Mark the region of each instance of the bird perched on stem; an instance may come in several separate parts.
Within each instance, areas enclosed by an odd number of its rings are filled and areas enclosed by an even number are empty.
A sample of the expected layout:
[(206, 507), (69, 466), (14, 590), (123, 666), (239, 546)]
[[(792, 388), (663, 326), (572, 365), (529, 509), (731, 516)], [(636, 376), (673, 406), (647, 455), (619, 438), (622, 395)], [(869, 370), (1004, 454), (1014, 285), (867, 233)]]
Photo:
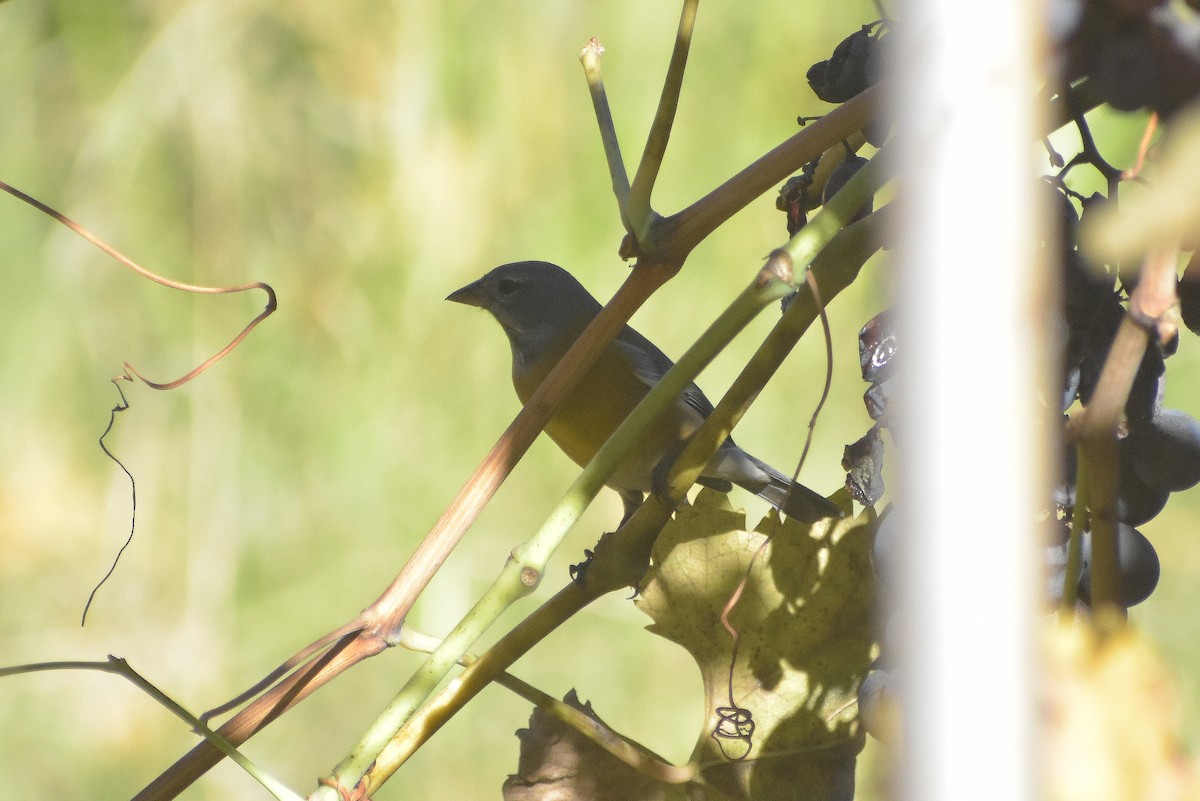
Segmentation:
[[(568, 271), (547, 262), (527, 261), (503, 265), (447, 296), (447, 300), (483, 308), (496, 318), (509, 339), (512, 355), (512, 380), (520, 401), (525, 404), (548, 374), (601, 309), (601, 305)], [(573, 391), (566, 397), (544, 430), (577, 465), (586, 465), (611, 434), (674, 363), (651, 342), (629, 326), (625, 325)], [(655, 489), (655, 470), (676, 457), (687, 440), (714, 408), (695, 383), (689, 385), (673, 406), (626, 456), (606, 483), (621, 495), (627, 518), (642, 500), (644, 492)], [(844, 514), (834, 504), (742, 450), (728, 437), (707, 465), (697, 483), (726, 492), (736, 485), (756, 494), (791, 517), (806, 522)]]

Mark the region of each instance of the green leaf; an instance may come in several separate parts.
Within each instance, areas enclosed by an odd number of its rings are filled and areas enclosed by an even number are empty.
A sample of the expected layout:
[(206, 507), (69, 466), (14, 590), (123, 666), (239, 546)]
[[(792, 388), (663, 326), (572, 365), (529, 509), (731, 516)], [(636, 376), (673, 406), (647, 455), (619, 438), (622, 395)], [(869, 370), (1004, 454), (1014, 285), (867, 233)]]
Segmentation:
[[(692, 758), (706, 765), (705, 780), (731, 796), (760, 800), (795, 797), (796, 784), (806, 787), (805, 797), (848, 800), (853, 797), (854, 759), (863, 742), (855, 703), (858, 686), (868, 671), (873, 643), (871, 613), (874, 588), (869, 556), (875, 517), (869, 513), (839, 521), (825, 520), (810, 527), (770, 514), (753, 533), (745, 530), (745, 514), (731, 510), (723, 494), (704, 490), (693, 506), (680, 510), (657, 541), (637, 605), (655, 621), (648, 629), (684, 647), (695, 659), (703, 678), (707, 719)], [(729, 705), (734, 639), (721, 623), (721, 613), (749, 569), (749, 581), (729, 620), (741, 636), (732, 675), (733, 701), (751, 714), (755, 729), (748, 739), (715, 740), (711, 735), (721, 721), (717, 709)], [(771, 534), (771, 540), (750, 566), (753, 556)]]

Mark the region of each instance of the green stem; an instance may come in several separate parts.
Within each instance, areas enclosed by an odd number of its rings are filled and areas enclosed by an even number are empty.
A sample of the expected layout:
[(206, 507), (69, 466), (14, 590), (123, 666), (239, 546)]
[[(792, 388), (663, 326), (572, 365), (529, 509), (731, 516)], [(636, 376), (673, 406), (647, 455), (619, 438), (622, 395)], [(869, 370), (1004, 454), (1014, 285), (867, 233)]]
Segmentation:
[(611, 179), (614, 194), (617, 200), (620, 218), (627, 232), (633, 232), (629, 217), (629, 207), (630, 185), (620, 148), (607, 96), (601, 76), (601, 61), (604, 49), (597, 38), (592, 38), (582, 51), (580, 55), (594, 108)]
[(1076, 448), (1076, 461), (1075, 500), (1072, 516), (1068, 547), (1068, 560), (1065, 568), (1063, 592), (1061, 601), (1063, 609), (1069, 612), (1073, 611), (1078, 598), (1078, 588), (1082, 566), (1082, 536), (1086, 526), (1089, 488), (1088, 483), (1088, 465), (1079, 448)]
[(678, 104), (698, 7), (698, 0), (685, 0), (680, 19), (674, 48), (657, 109), (637, 171), (632, 184), (629, 199), (629, 216), (633, 226), (631, 231), (640, 246), (649, 241), (651, 228), (657, 218), (650, 206), (651, 196), (669, 140)]

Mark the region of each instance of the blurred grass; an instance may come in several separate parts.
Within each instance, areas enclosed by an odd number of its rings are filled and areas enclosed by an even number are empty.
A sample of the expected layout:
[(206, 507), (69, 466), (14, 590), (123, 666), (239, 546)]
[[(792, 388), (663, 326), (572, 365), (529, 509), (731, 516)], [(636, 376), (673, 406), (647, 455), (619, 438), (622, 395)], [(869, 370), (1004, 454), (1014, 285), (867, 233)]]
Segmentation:
[[(81, 631), (77, 616), (128, 531), (128, 484), (94, 444), (117, 397), (108, 380), (127, 359), (156, 380), (174, 377), (218, 348), (258, 309), (258, 297), (193, 298), (139, 280), (33, 210), (4, 197), (0, 247), (8, 263), (0, 305), (10, 345), (0, 366), (5, 392), (0, 452), (0, 663), (119, 656), (197, 711), (226, 699), (304, 643), (355, 614), (383, 588), (515, 412), (505, 340), (487, 316), (440, 302), (447, 293), (503, 261), (539, 257), (567, 265), (599, 296), (608, 297), (625, 275), (616, 253), (620, 230), (577, 53), (592, 34), (606, 44), (605, 77), (629, 165), (639, 155), (673, 40), (677, 3), (467, 4), (148, 2), (101, 4), (16, 0), (0, 5), (0, 78), (6, 112), (0, 131), (0, 177), (52, 204), (147, 266), (175, 279), (210, 284), (266, 280), (278, 290), (281, 310), (230, 358), (182, 390), (163, 394), (136, 387), (109, 443), (138, 478), (139, 533)], [(674, 137), (655, 202), (664, 213), (688, 203), (793, 131), (795, 115), (822, 113), (802, 75), (874, 10), (866, 0), (826, 8), (769, 0), (749, 14), (734, 4), (703, 6)], [(13, 797), (118, 798), (132, 794), (195, 742), (168, 714), (111, 677), (45, 673), (0, 682), (0, 770)], [(608, 721), (674, 760), (686, 758), (702, 716), (699, 679), (685, 655), (641, 630), (645, 621), (623, 598), (605, 598), (516, 666), (520, 676), (559, 696), (574, 685)], [(411, 615), (414, 626), (437, 635), (456, 622), (575, 474), (549, 442), (537, 443)], [(395, 651), (362, 666), (251, 741), (246, 752), (303, 792), (340, 757), (420, 658)], [(634, 320), (670, 354), (678, 355), (784, 237), (782, 219), (765, 197), (697, 249), (684, 272)], [(494, 798), (515, 761), (527, 704), (495, 688), (453, 721), (377, 798)], [(874, 268), (831, 309), (839, 371), (804, 480), (828, 492), (838, 485), (842, 443), (866, 429), (854, 341), (859, 325), (886, 304), (887, 280)], [(823, 346), (811, 336), (738, 430), (741, 443), (782, 468), (795, 459), (818, 388)], [(1184, 528), (1192, 499), (1184, 496), (1149, 531), (1165, 558), (1162, 589), (1136, 616), (1183, 666), (1197, 647), (1176, 622), (1196, 600), (1200, 556)], [(603, 497), (568, 542), (537, 602), (620, 513), (615, 498)], [(763, 319), (701, 378), (717, 398), (772, 321)], [(184, 798), (259, 797), (241, 772), (223, 764)], [(1171, 367), (1194, 372), (1187, 341)], [(763, 506), (740, 494), (754, 516)]]

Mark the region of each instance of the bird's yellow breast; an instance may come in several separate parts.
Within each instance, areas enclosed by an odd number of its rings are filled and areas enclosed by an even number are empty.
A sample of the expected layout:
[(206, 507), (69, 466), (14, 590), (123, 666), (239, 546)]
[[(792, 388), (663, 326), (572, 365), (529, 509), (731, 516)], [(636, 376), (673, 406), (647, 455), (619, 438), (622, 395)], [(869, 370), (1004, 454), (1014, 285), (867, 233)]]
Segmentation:
[[(561, 405), (544, 430), (577, 465), (585, 466), (650, 389), (636, 374), (632, 365), (616, 346), (610, 346)], [(684, 437), (692, 432), (683, 430), (681, 415), (669, 414), (641, 439), (610, 481), (613, 486), (644, 490), (649, 489), (650, 472), (664, 454), (675, 450)], [(557, 361), (558, 357), (541, 360), (532, 368), (513, 374), (514, 387), (522, 403), (526, 403)]]

